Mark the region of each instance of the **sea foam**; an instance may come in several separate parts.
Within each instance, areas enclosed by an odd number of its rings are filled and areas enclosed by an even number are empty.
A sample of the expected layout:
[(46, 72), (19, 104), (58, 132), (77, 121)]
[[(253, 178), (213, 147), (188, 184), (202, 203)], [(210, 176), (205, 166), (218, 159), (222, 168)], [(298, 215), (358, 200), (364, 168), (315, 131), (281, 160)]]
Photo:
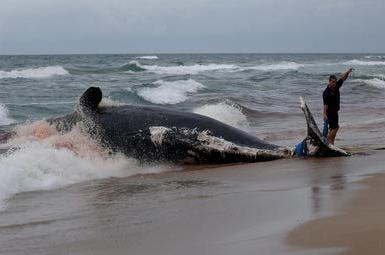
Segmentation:
[(207, 104), (200, 107), (194, 109), (194, 112), (202, 115), (207, 116), (232, 126), (245, 130), (249, 129), (249, 124), (246, 116), (243, 112), (242, 107), (230, 101), (225, 101), (215, 104)]
[(304, 64), (302, 64), (294, 62), (288, 62), (284, 61), (279, 63), (274, 64), (270, 64), (260, 65), (252, 67), (246, 67), (243, 69), (258, 70), (262, 71), (289, 70), (297, 70), (304, 67)]
[(8, 110), (5, 105), (1, 104), (0, 105), (0, 126), (3, 125), (7, 125), (11, 124), (15, 122), (15, 120), (14, 120), (8, 116)]
[(265, 64), (254, 66), (240, 66), (232, 64), (217, 64), (213, 63), (209, 64), (201, 64), (187, 65), (169, 66), (147, 65), (143, 65), (136, 61), (129, 61), (131, 62), (127, 65), (134, 66), (138, 69), (142, 69), (151, 72), (159, 74), (175, 74), (180, 75), (193, 74), (197, 74), (202, 72), (217, 71), (237, 72), (242, 71), (249, 70), (268, 71), (291, 70), (297, 70), (304, 67), (304, 65), (299, 63), (293, 62), (289, 62), (285, 61), (276, 63), (269, 64)]
[(16, 69), (9, 71), (0, 71), (0, 79), (13, 78), (32, 78), (30, 79), (39, 78), (46, 78), (58, 75), (65, 75), (69, 74), (69, 72), (61, 66), (46, 66), (48, 67), (44, 67), (25, 69)]
[(155, 85), (159, 85), (156, 87), (148, 87), (142, 88), (137, 91), (137, 94), (145, 100), (157, 104), (175, 104), (183, 102), (187, 100), (189, 93), (194, 93), (201, 89), (205, 87), (204, 85), (191, 79), (186, 80), (168, 81), (159, 80), (153, 83)]
[(204, 64), (199, 64), (184, 66), (169, 66), (147, 65), (142, 65), (139, 63), (135, 61), (131, 61), (130, 64), (135, 64), (139, 67), (151, 72), (159, 74), (176, 74), (181, 75), (192, 74), (196, 74), (201, 72), (214, 71), (225, 70), (229, 70), (237, 68), (237, 66), (236, 65), (226, 64), (210, 64), (202, 65)]
[(377, 78), (374, 78), (370, 79), (366, 79), (368, 80), (362, 79), (357, 79), (352, 81), (363, 83), (372, 87), (374, 87), (380, 89), (385, 89), (385, 80), (384, 80)]
[(148, 56), (140, 56), (135, 58), (139, 59), (152, 60), (154, 60), (158, 59), (158, 57), (154, 55), (150, 55)]
[(343, 63), (344, 65), (361, 66), (380, 66), (385, 65), (385, 61), (364, 61), (355, 59)]
[(381, 55), (368, 55), (364, 57), (367, 59), (384, 59), (385, 57), (385, 56)]
[(136, 160), (128, 158), (120, 154), (111, 154), (82, 133), (79, 128), (75, 128), (71, 132), (64, 134), (59, 133), (47, 123), (43, 121), (33, 123), (17, 127), (17, 136), (1, 147), (7, 146), (11, 148), (8, 152), (0, 155), (0, 209), (5, 209), (7, 200), (17, 193), (39, 190), (51, 190), (72, 184), (89, 180), (111, 177), (116, 177), (129, 176), (137, 174), (157, 173), (169, 168), (166, 166), (144, 166), (139, 164)]

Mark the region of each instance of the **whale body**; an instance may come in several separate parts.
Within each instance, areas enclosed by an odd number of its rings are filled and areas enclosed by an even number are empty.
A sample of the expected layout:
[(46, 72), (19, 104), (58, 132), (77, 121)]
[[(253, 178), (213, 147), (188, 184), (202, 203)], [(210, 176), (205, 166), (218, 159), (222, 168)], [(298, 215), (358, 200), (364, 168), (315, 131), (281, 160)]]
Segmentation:
[[(163, 107), (134, 105), (124, 105), (104, 107), (99, 106), (103, 94), (99, 88), (91, 87), (80, 98), (78, 111), (61, 117), (48, 119), (58, 130), (64, 132), (70, 130), (76, 123), (83, 122), (85, 131), (107, 148), (113, 152), (119, 152), (142, 161), (166, 161), (196, 163), (228, 163), (265, 161), (294, 156), (295, 152), (294, 148), (281, 146), (268, 143), (243, 131), (208, 117), (193, 113), (180, 111)], [(308, 127), (308, 135), (305, 141), (310, 149), (308, 156), (348, 156), (346, 152), (336, 147), (325, 144), (320, 136), (320, 132), (309, 109), (303, 101), (302, 110), (304, 111)]]

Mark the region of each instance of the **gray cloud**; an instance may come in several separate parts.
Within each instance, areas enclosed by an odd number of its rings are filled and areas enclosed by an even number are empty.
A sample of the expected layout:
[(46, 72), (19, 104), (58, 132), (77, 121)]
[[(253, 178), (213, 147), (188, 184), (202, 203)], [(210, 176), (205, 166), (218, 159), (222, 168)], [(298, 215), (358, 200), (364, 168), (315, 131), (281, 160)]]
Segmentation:
[(325, 0), (321, 1), (317, 0), (196, 0), (192, 1), (182, 0), (105, 0), (0, 0), (0, 54), (47, 53), (113, 53), (162, 52), (385, 52), (385, 34), (382, 27), (385, 22), (385, 5), (382, 0)]

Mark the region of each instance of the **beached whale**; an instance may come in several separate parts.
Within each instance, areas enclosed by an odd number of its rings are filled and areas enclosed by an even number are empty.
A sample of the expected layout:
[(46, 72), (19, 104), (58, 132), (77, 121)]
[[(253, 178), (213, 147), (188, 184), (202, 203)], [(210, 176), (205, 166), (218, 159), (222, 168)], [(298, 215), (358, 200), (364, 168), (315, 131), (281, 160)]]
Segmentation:
[[(222, 163), (239, 162), (251, 162), (264, 161), (293, 156), (295, 152), (294, 148), (283, 147), (265, 142), (243, 131), (202, 115), (153, 106), (139, 106), (131, 105), (100, 107), (99, 104), (102, 99), (102, 93), (99, 88), (91, 87), (80, 98), (78, 110), (71, 114), (47, 120), (61, 132), (65, 132), (71, 129), (76, 123), (82, 123), (83, 129), (104, 146), (114, 152), (121, 152), (128, 156), (147, 161), (154, 161), (163, 160), (177, 162)], [(308, 136), (304, 141), (309, 156), (345, 156), (349, 154), (338, 148), (325, 144), (322, 139), (320, 133), (308, 108), (303, 101), (302, 108), (305, 114), (308, 126)]]

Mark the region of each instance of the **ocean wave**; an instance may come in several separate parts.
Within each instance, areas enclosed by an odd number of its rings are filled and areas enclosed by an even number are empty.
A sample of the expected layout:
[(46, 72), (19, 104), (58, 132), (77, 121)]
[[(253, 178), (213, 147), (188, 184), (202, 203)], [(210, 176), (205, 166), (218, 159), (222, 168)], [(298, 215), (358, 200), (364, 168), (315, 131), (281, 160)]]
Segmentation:
[(191, 79), (187, 80), (169, 81), (158, 80), (152, 84), (160, 86), (156, 87), (148, 87), (142, 88), (137, 91), (137, 94), (145, 100), (157, 104), (175, 104), (183, 102), (188, 99), (188, 93), (194, 93), (201, 89), (205, 87), (204, 85)]
[(381, 89), (385, 89), (385, 80), (380, 79), (376, 78), (371, 78), (373, 79), (357, 79), (352, 81), (357, 82), (363, 83), (370, 86)]
[(355, 59), (343, 63), (344, 65), (348, 65), (357, 66), (357, 65), (362, 66), (380, 66), (385, 65), (385, 61), (364, 61)]
[(140, 59), (151, 60), (155, 60), (160, 59), (156, 56), (154, 55), (150, 55), (148, 56), (140, 56), (135, 58)]
[(140, 65), (137, 61), (132, 61), (128, 64), (124, 65), (119, 68), (119, 70), (130, 72), (139, 72), (146, 71), (146, 69)]
[(8, 110), (5, 105), (1, 104), (0, 105), (0, 126), (3, 125), (7, 125), (11, 124), (15, 122), (15, 120), (11, 119), (8, 115)]
[(103, 97), (101, 102), (99, 103), (98, 107), (101, 108), (106, 108), (120, 106), (124, 105), (126, 104), (116, 101), (115, 101), (112, 99), (108, 97)]
[(372, 77), (378, 78), (384, 80), (385, 80), (385, 75), (381, 74), (377, 74), (373, 75), (369, 75)]
[(207, 104), (203, 106), (193, 109), (194, 113), (195, 113), (210, 117), (217, 120), (227, 124), (231, 126), (246, 130), (250, 129), (249, 128), (249, 124), (246, 116), (243, 110), (242, 106), (228, 100), (215, 104)]
[(235, 65), (227, 64), (206, 64), (208, 65), (198, 64), (185, 66), (183, 65), (173, 66), (169, 66), (147, 65), (142, 65), (136, 61), (131, 61), (130, 64), (138, 66), (138, 67), (157, 74), (176, 74), (181, 75), (192, 74), (196, 74), (202, 72), (212, 71), (225, 70), (229, 70), (239, 68)]
[(13, 78), (46, 78), (58, 75), (65, 75), (69, 74), (69, 72), (61, 66), (46, 66), (48, 67), (44, 67), (25, 69), (17, 69), (9, 71), (0, 71), (0, 79)]
[(301, 63), (283, 61), (283, 62), (278, 63), (274, 64), (261, 65), (252, 67), (244, 67), (244, 69), (249, 70), (271, 71), (280, 70), (297, 70), (304, 67), (304, 64), (299, 64)]
[(305, 66), (295, 62), (287, 62), (285, 61), (274, 64), (267, 64), (255, 66), (240, 66), (232, 64), (203, 64), (185, 65), (169, 66), (147, 65), (143, 65), (136, 61), (129, 61), (131, 62), (125, 66), (130, 70), (127, 71), (147, 71), (159, 74), (176, 74), (180, 75), (193, 74), (197, 74), (202, 72), (215, 71), (226, 71), (235, 72), (251, 70), (268, 71), (291, 70), (297, 70)]
[(363, 58), (370, 59), (384, 59), (385, 57), (385, 56), (379, 55), (368, 55)]
[(128, 158), (119, 154), (111, 154), (93, 141), (93, 140), (82, 134), (79, 128), (75, 128), (71, 132), (64, 134), (59, 133), (42, 120), (34, 123), (18, 127), (16, 137), (3, 146), (9, 146), (16, 149), (11, 149), (10, 152), (0, 155), (0, 209), (6, 208), (6, 200), (18, 193), (39, 190), (50, 190), (76, 183), (94, 179), (128, 176), (137, 174), (158, 173), (168, 168), (161, 166), (142, 166), (136, 160)]

